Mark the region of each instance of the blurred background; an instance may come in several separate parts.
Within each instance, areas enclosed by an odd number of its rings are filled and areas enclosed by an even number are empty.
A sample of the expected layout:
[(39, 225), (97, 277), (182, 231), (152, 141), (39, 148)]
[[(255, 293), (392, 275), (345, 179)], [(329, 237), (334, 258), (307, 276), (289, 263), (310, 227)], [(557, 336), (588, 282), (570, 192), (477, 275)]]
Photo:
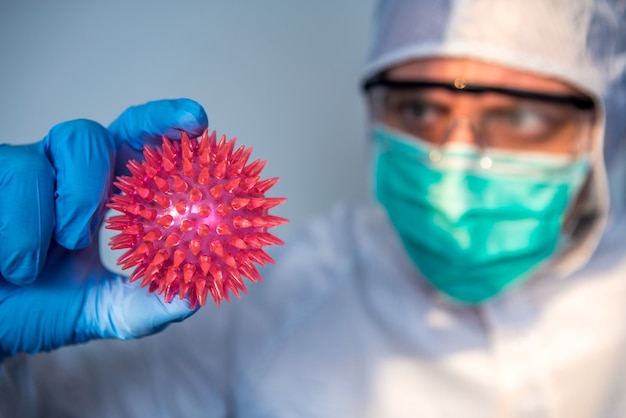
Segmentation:
[(0, 143), (29, 143), (42, 139), (54, 124), (76, 118), (89, 118), (108, 126), (126, 107), (157, 99), (187, 97), (200, 102), (208, 113), (211, 128), (230, 137), (237, 136), (238, 144), (254, 147), (252, 157), (269, 160), (262, 177), (280, 176), (281, 180), (267, 195), (288, 197), (288, 201), (271, 212), (290, 219), (292, 223), (273, 231), (282, 237), (308, 218), (327, 209), (334, 201), (367, 196), (367, 152), (363, 105), (358, 87), (358, 79), (364, 62), (374, 0), (320, 0), (305, 2), (282, 0), (249, 1), (239, 0), (135, 0), (80, 1), (72, 0), (11, 2), (2, 0), (0, 4)]

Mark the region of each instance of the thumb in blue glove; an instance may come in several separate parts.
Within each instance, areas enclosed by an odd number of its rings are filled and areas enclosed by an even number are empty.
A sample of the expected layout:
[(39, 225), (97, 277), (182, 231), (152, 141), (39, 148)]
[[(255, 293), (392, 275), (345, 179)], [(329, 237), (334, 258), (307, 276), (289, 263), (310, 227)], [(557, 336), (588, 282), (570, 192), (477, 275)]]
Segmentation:
[(182, 320), (193, 313), (186, 300), (164, 304), (160, 297), (128, 282), (126, 278), (105, 270), (100, 260), (96, 235), (103, 218), (113, 179), (123, 169), (128, 158), (137, 158), (144, 143), (157, 143), (164, 134), (172, 139), (178, 139), (182, 130), (198, 136), (208, 125), (206, 114), (200, 105), (189, 99), (157, 101), (128, 109), (107, 129), (95, 122), (84, 120), (77, 120), (56, 125), (40, 143), (22, 146), (0, 145), (0, 310), (0, 357), (20, 352), (39, 352), (98, 338), (136, 338), (159, 331), (171, 322)]

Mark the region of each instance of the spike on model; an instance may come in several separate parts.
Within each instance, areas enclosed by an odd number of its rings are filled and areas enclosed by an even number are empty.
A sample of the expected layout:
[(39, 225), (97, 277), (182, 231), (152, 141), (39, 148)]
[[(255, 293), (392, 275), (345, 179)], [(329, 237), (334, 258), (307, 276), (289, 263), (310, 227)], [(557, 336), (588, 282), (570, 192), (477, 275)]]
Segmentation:
[(112, 249), (128, 249), (116, 262), (125, 269), (136, 267), (130, 278), (131, 282), (142, 278), (141, 287), (149, 286), (149, 291), (164, 295), (164, 300), (169, 303), (177, 294), (180, 299), (188, 297), (192, 307), (204, 304), (209, 293), (218, 306), (223, 299), (229, 300), (229, 291), (237, 296), (246, 291), (243, 277), (255, 282), (262, 279), (254, 264), (264, 265), (275, 261), (261, 248), (268, 245), (283, 245), (282, 240), (267, 232), (268, 228), (287, 223), (286, 219), (268, 214), (268, 210), (284, 202), (285, 198), (265, 197), (265, 193), (278, 182), (278, 177), (261, 180), (259, 175), (267, 161), (255, 160), (247, 165), (252, 149), (241, 146), (233, 152), (236, 139), (227, 140), (223, 135), (218, 142), (214, 131), (210, 136), (206, 130), (199, 138), (191, 138), (184, 132), (180, 142), (171, 142), (163, 136), (161, 150), (145, 146), (143, 153), (146, 160), (142, 163), (132, 160), (126, 164), (132, 176), (119, 176), (114, 184), (124, 193), (112, 196), (108, 207), (123, 213), (107, 220), (106, 228), (121, 231), (109, 243)]

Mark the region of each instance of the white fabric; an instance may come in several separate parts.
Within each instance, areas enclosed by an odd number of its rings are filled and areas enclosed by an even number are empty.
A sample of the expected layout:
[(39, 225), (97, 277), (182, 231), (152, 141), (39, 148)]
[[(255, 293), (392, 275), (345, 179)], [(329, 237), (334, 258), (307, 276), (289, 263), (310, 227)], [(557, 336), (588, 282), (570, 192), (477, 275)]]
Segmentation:
[[(250, 294), (217, 309), (208, 305), (183, 324), (173, 324), (162, 334), (134, 341), (99, 341), (35, 356), (18, 356), (4, 362), (0, 380), (0, 416), (127, 417), (505, 417), (626, 417), (626, 225), (622, 213), (625, 111), (623, 66), (625, 1), (597, 1), (590, 10), (570, 5), (592, 5), (584, 0), (475, 0), (442, 1), (390, 0), (381, 5), (377, 28), (387, 28), (375, 33), (373, 54), (367, 72), (374, 73), (393, 63), (416, 55), (391, 51), (400, 44), (429, 55), (440, 45), (457, 45), (439, 50), (507, 61), (516, 67), (553, 72), (588, 90), (600, 108), (596, 136), (601, 137), (605, 124), (602, 108), (606, 108), (606, 153), (614, 200), (607, 230), (601, 235), (607, 205), (602, 152), (595, 152), (595, 186), (587, 201), (594, 226), (566, 258), (580, 267), (565, 278), (539, 277), (514, 288), (497, 299), (476, 308), (461, 307), (442, 298), (422, 280), (407, 257), (381, 209), (372, 204), (340, 206), (328, 216), (313, 223), (273, 254), (279, 263), (264, 271), (265, 283), (249, 286)], [(517, 56), (514, 36), (497, 35), (511, 29), (543, 41), (539, 50), (524, 41)], [(560, 37), (556, 45), (534, 23), (546, 7), (552, 10), (543, 21)], [(595, 52), (578, 62), (582, 39)], [(562, 17), (577, 15), (575, 28), (563, 26)], [(423, 37), (432, 37), (432, 43), (421, 44)], [(492, 48), (473, 48), (490, 43)]]
[[(625, 246), (607, 247), (575, 276), (561, 281), (533, 280), (480, 308), (460, 307), (445, 301), (425, 285), (404, 253), (382, 210), (373, 205), (338, 207), (330, 216), (314, 223), (279, 255), (280, 267), (264, 271), (266, 282), (250, 286), (250, 295), (217, 309), (206, 306), (198, 315), (155, 336), (130, 342), (100, 341), (18, 360), (29, 364), (33, 385), (24, 407), (33, 407), (36, 398), (40, 416), (87, 417), (386, 417), (534, 417), (626, 417), (626, 326)], [(17, 407), (14, 399), (0, 401), (0, 405)], [(11, 416), (30, 416), (15, 410)]]

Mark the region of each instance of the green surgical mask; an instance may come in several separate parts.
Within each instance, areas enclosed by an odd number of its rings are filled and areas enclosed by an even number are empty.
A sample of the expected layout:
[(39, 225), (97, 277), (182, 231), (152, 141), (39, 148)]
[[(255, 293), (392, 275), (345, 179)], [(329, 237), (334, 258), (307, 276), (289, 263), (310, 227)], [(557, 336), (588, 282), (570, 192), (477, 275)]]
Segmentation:
[[(434, 287), (455, 300), (466, 303), (480, 303), (498, 294), (510, 286), (527, 278), (559, 248), (566, 212), (578, 194), (589, 172), (588, 159), (573, 160), (569, 156), (492, 151), (489, 155), (490, 168), (481, 168), (481, 153), (473, 146), (449, 145), (439, 151), (423, 141), (378, 126), (374, 131), (374, 190), (377, 198), (386, 209), (391, 222), (398, 232), (408, 254), (422, 274)], [(438, 162), (431, 161), (434, 154), (441, 158)]]

